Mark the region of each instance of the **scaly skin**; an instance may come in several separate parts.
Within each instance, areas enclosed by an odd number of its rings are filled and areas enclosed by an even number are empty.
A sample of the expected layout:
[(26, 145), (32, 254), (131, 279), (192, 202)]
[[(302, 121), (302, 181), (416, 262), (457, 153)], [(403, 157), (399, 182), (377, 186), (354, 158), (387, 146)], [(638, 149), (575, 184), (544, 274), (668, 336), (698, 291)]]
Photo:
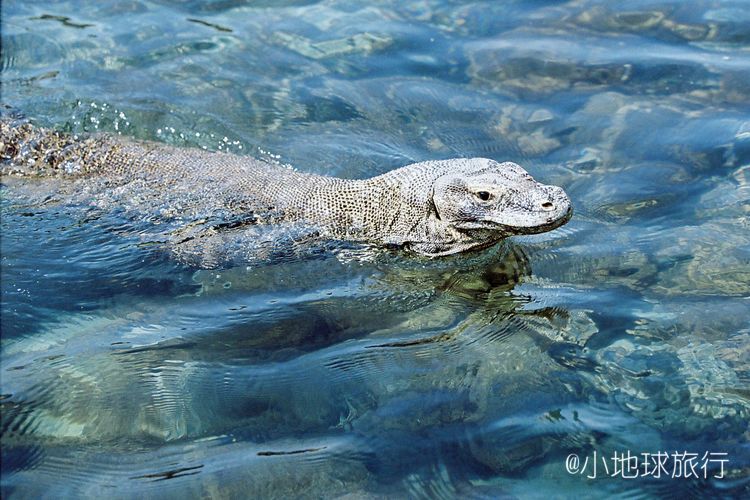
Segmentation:
[(0, 124), (0, 157), (3, 175), (68, 179), (78, 184), (77, 191), (92, 204), (102, 207), (118, 202), (156, 223), (179, 221), (215, 232), (241, 230), (242, 225), (289, 222), (314, 225), (326, 238), (402, 247), (429, 256), (445, 255), (488, 246), (508, 236), (549, 231), (567, 222), (572, 212), (569, 200), (562, 189), (537, 183), (517, 164), (480, 158), (430, 161), (409, 165), (370, 179), (350, 180), (305, 173), (249, 157), (153, 143), (139, 143), (103, 134), (81, 139), (25, 123), (2, 120)]

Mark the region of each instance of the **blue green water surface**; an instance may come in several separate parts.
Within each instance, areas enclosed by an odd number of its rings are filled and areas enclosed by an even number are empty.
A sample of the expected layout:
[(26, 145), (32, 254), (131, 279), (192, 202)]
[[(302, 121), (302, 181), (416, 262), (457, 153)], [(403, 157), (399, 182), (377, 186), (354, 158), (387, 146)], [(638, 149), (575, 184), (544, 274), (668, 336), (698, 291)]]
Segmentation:
[[(561, 229), (468, 255), (430, 261), (396, 252), (374, 253), (339, 247), (308, 258), (257, 261), (210, 269), (196, 268), (143, 241), (116, 212), (95, 214), (60, 202), (25, 204), (8, 186), (2, 188), (2, 348), (0, 362), (3, 498), (182, 498), (632, 498), (750, 497), (750, 2), (739, 0), (530, 1), (198, 0), (3, 0), (2, 5), (2, 103), (39, 124), (75, 133), (103, 132), (182, 146), (277, 158), (304, 171), (361, 179), (425, 159), (478, 156), (518, 162), (542, 182), (563, 186), (575, 204), (575, 217)], [(659, 478), (649, 460), (667, 453)]]

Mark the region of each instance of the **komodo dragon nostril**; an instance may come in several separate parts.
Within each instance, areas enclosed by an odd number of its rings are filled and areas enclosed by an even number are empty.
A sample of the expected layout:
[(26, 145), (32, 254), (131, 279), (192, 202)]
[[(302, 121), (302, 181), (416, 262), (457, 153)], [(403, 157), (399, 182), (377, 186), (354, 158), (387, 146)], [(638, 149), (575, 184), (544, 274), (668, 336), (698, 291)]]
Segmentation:
[(551, 202), (547, 201), (547, 202), (542, 203), (541, 207), (542, 205), (543, 210), (548, 211), (550, 211), (554, 209), (554, 204)]

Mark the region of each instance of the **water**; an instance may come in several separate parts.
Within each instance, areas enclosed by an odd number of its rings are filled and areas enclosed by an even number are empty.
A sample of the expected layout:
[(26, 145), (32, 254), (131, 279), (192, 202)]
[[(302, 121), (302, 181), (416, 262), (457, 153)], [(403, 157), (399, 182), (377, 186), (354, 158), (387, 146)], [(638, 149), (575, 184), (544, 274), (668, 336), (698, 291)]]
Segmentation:
[[(519, 162), (540, 181), (565, 187), (577, 210), (570, 224), (549, 234), (520, 238), (476, 254), (434, 260), (334, 246), (311, 257), (201, 269), (180, 262), (154, 245), (144, 245), (128, 220), (60, 203), (26, 202), (7, 186), (2, 192), (2, 496), (107, 497), (411, 497), (416, 498), (742, 496), (750, 495), (750, 177), (750, 4), (745, 1), (510, 1), (504, 2), (406, 1), (11, 1), (2, 2), (2, 101), (40, 124), (78, 133), (94, 131), (257, 156), (273, 156), (302, 170), (353, 178), (375, 175), (414, 161), (461, 156), (482, 156)], [(669, 453), (659, 479), (649, 466), (659, 453)], [(697, 454), (680, 471), (680, 453)]]

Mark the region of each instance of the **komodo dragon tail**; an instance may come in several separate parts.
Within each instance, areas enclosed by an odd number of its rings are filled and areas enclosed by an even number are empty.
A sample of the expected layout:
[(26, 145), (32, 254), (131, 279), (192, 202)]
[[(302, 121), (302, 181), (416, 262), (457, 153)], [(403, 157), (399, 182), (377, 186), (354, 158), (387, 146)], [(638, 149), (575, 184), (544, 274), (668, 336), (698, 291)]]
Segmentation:
[(0, 173), (27, 176), (45, 176), (79, 174), (96, 169), (101, 163), (102, 155), (114, 147), (102, 138), (92, 137), (81, 139), (74, 135), (33, 125), (26, 120), (5, 114), (0, 119)]

